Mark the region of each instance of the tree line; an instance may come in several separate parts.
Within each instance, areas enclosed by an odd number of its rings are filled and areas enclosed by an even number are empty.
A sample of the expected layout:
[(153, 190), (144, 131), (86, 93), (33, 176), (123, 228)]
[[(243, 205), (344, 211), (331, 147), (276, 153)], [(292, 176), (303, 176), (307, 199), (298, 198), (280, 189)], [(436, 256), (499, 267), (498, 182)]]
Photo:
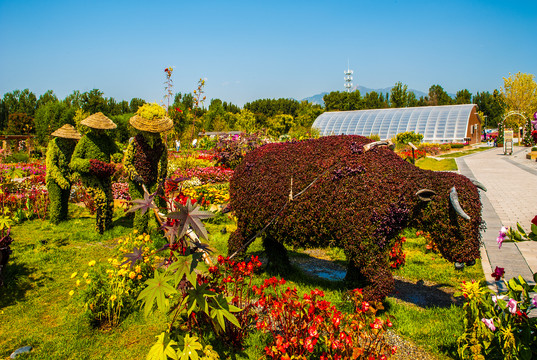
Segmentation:
[[(427, 96), (418, 97), (404, 84), (398, 81), (389, 92), (384, 94), (373, 91), (362, 96), (358, 90), (352, 92), (334, 91), (324, 96), (324, 107), (305, 101), (299, 101), (292, 99), (259, 99), (245, 104), (242, 108), (234, 104), (218, 99), (212, 99), (207, 107), (200, 96), (203, 92), (202, 85), (194, 93), (174, 93), (173, 102), (168, 109), (168, 115), (174, 120), (174, 128), (169, 138), (190, 141), (200, 132), (237, 130), (247, 132), (263, 131), (274, 137), (286, 134), (296, 137), (309, 134), (314, 120), (325, 111), (336, 111), (459, 104), (476, 104), (487, 128), (496, 128), (505, 112), (511, 110), (520, 110), (530, 117), (537, 108), (537, 86), (533, 75), (517, 73), (504, 79), (504, 88), (491, 92), (478, 92), (472, 95), (467, 89), (459, 90), (453, 98), (439, 85), (431, 85)], [(118, 101), (110, 97), (104, 97), (104, 93), (97, 89), (85, 92), (75, 91), (60, 101), (51, 89), (38, 97), (28, 89), (6, 93), (0, 100), (0, 134), (35, 134), (38, 141), (42, 144), (47, 142), (51, 133), (64, 124), (69, 123), (76, 126), (83, 119), (93, 113), (102, 112), (118, 125), (118, 129), (112, 133), (116, 141), (124, 142), (132, 135), (128, 123), (129, 119), (145, 101), (139, 98), (134, 98), (129, 101)], [(524, 94), (524, 98), (520, 100), (520, 94)]]
[(408, 90), (408, 86), (398, 81), (392, 88), (390, 92), (384, 94), (373, 91), (361, 96), (359, 89), (352, 92), (345, 92), (335, 91), (325, 95), (323, 98), (325, 104), (324, 111), (339, 111), (392, 108), (428, 106), (463, 104), (477, 104), (480, 112), (486, 116), (487, 123), (487, 127), (491, 128), (496, 127), (501, 120), (504, 112), (504, 100), (499, 91), (495, 89), (492, 94), (489, 92), (478, 92), (473, 96), (469, 90), (465, 89), (458, 91), (453, 99), (440, 85), (432, 85), (429, 89), (428, 95), (417, 98), (415, 94)]

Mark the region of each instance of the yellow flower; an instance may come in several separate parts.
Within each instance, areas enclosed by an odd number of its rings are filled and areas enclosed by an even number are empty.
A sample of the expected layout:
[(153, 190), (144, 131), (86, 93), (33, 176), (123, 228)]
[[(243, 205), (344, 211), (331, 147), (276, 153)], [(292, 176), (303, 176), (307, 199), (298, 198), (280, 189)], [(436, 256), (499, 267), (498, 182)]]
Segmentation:
[(91, 283), (91, 279), (86, 279), (86, 284), (90, 284)]
[(71, 274), (71, 278), (73, 278), (77, 276), (77, 272), (75, 272)]
[(139, 265), (138, 264), (135, 268), (135, 272), (138, 273), (142, 272), (141, 271), (141, 266)]
[(88, 274), (86, 271), (83, 275), (83, 277), (85, 280), (88, 276)]
[(137, 279), (138, 277), (138, 280), (141, 280), (142, 279), (142, 275), (138, 275)]
[(117, 296), (115, 295), (111, 295), (110, 300), (110, 301), (114, 302), (117, 298)]
[(88, 266), (93, 267), (96, 263), (96, 261), (95, 260), (91, 260), (88, 264)]
[(138, 238), (138, 240), (143, 240), (144, 238), (144, 236), (143, 235), (139, 235)]
[(114, 260), (112, 258), (108, 258), (108, 262), (110, 263)]
[(120, 239), (119, 241), (118, 239), (118, 244), (120, 244), (124, 241)]
[(136, 230), (133, 230), (134, 235), (135, 234), (138, 233), (138, 230), (134, 229)]
[(136, 277), (136, 273), (132, 271), (129, 273), (129, 278), (132, 279), (134, 279)]
[(123, 268), (121, 268), (118, 272), (118, 276), (122, 276), (128, 271)]
[(74, 290), (72, 290), (69, 292), (69, 296), (73, 296), (74, 294)]
[(80, 280), (77, 280), (76, 282), (76, 286), (79, 286), (80, 284)]
[(145, 237), (145, 241), (148, 242), (151, 240), (150, 235), (146, 235)]

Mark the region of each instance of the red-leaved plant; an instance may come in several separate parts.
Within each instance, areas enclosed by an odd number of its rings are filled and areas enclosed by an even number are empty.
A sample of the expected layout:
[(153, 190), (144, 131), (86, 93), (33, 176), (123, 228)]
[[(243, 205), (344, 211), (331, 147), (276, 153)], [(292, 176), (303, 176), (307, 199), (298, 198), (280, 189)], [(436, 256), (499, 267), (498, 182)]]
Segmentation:
[(279, 280), (274, 277), (266, 280), (261, 287), (253, 287), (260, 299), (256, 302), (259, 312), (256, 326), (258, 330), (271, 334), (272, 340), (265, 348), (266, 357), (272, 359), (372, 359), (386, 359), (396, 351), (396, 347), (389, 347), (384, 338), (384, 334), (387, 328), (393, 326), (389, 319), (383, 320), (375, 316), (377, 310), (374, 306), (363, 300), (362, 289), (351, 290), (348, 294), (349, 300), (354, 306), (354, 313), (343, 313), (329, 302), (325, 300), (323, 291), (316, 289), (300, 298), (296, 290), (289, 287), (283, 290), (284, 279)]

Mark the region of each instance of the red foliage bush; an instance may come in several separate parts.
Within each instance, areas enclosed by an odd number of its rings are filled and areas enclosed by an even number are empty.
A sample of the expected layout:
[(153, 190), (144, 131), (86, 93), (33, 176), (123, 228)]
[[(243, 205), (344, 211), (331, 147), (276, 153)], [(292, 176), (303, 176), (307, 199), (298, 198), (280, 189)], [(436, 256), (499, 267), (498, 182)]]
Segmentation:
[[(381, 300), (393, 290), (393, 279), (390, 272), (389, 253), (400, 230), (408, 226), (429, 231), (443, 256), (449, 261), (470, 262), (479, 257), (481, 206), (478, 190), (466, 177), (453, 173), (422, 170), (405, 161), (387, 147), (375, 147), (365, 152), (362, 147), (371, 141), (361, 136), (332, 136), (300, 142), (268, 144), (250, 152), (236, 169), (230, 184), (231, 208), (237, 216), (238, 228), (229, 238), (229, 253), (243, 250), (243, 244), (274, 219), (274, 223), (265, 230), (265, 238), (299, 247), (325, 247), (331, 245), (342, 246), (348, 259), (347, 280), (367, 283), (363, 293), (367, 299)], [(465, 220), (456, 213), (449, 201), (450, 191), (454, 186), (457, 190), (460, 204), (472, 220)], [(430, 189), (435, 193), (428, 202), (420, 200), (415, 194), (419, 189)]]
[(350, 313), (341, 312), (332, 304), (324, 299), (323, 291), (316, 289), (305, 295), (300, 299), (296, 289), (283, 289), (284, 279), (271, 278), (266, 280), (260, 288), (253, 286), (260, 298), (256, 303), (260, 311), (256, 326), (258, 330), (271, 334), (271, 340), (265, 348), (265, 356), (272, 359), (306, 359), (310, 358), (327, 359), (358, 359), (385, 358), (396, 352), (396, 347), (391, 347), (387, 345), (383, 337), (384, 333), (392, 324), (390, 320), (382, 320), (375, 316), (376, 310), (374, 306), (363, 300), (362, 289), (356, 289), (349, 292), (348, 296), (354, 310)]

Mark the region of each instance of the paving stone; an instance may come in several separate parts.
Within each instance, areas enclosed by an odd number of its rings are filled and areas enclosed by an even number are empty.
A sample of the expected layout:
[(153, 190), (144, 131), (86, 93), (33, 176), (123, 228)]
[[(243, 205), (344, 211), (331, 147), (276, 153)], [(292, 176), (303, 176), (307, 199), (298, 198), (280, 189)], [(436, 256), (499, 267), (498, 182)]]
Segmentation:
[(529, 283), (533, 284), (533, 273), (537, 271), (537, 243), (530, 242), (514, 243), (504, 243), (500, 250), (496, 240), (501, 226), (516, 227), (517, 221), (527, 230), (533, 217), (537, 215), (537, 191), (531, 191), (537, 184), (537, 166), (529, 160), (525, 159), (526, 148), (516, 148), (513, 156), (504, 155), (501, 147), (477, 153), (461, 158), (456, 159), (461, 174), (481, 182), (487, 189), (487, 193), (481, 193), (483, 207), (482, 216), (487, 228), (482, 234), (482, 240), (485, 246), (481, 254), (486, 254), (486, 260), (482, 262), (488, 285), (500, 290), (506, 290), (501, 280), (497, 282), (488, 274), (497, 266), (505, 268), (505, 279), (520, 275)]

